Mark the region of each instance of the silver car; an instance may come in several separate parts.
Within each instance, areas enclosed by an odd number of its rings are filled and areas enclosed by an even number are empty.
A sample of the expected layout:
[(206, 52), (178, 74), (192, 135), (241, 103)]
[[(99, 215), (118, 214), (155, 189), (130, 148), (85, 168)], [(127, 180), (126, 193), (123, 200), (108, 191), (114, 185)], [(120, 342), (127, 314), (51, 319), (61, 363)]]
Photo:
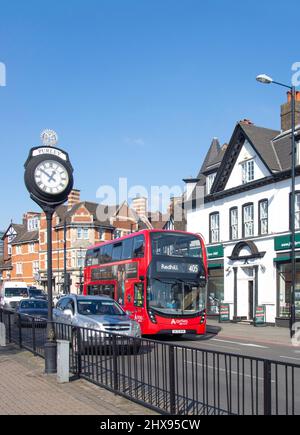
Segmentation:
[[(111, 341), (111, 336), (107, 333), (114, 333), (137, 338), (141, 338), (141, 331), (138, 323), (130, 318), (119, 304), (114, 300), (106, 296), (82, 296), (70, 294), (59, 299), (56, 306), (53, 310), (53, 321), (73, 326), (75, 331), (75, 327), (88, 328), (86, 329), (81, 329), (81, 343), (83, 347), (93, 344), (98, 340), (102, 343), (104, 339), (108, 342)], [(73, 334), (72, 339), (74, 349), (76, 346), (76, 339)]]

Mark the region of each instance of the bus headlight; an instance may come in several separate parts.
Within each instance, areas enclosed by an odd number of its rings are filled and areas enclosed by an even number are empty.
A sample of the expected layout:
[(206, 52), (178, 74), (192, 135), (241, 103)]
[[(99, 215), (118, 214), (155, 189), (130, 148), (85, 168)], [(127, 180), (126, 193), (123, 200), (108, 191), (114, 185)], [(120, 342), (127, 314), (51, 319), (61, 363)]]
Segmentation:
[(154, 313), (150, 310), (148, 312), (150, 319), (152, 323), (157, 323), (157, 321)]
[(206, 310), (203, 310), (201, 313), (200, 320), (200, 324), (203, 324), (205, 322), (206, 314)]

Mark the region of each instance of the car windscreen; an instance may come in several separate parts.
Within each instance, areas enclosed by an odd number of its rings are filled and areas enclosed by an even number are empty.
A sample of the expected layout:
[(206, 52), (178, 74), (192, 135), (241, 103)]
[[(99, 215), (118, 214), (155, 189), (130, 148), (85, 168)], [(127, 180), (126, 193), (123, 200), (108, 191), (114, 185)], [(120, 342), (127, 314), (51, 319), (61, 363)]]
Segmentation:
[(77, 302), (78, 313), (82, 315), (118, 315), (118, 316), (122, 315), (126, 315), (126, 314), (119, 305), (117, 305), (115, 301), (97, 300), (93, 300), (85, 298), (83, 299), (79, 299)]
[(5, 297), (22, 297), (28, 295), (28, 293), (27, 288), (16, 288), (10, 287), (5, 289)]
[(19, 307), (21, 309), (47, 309), (48, 307), (48, 305), (46, 301), (37, 301), (25, 300), (20, 302)]

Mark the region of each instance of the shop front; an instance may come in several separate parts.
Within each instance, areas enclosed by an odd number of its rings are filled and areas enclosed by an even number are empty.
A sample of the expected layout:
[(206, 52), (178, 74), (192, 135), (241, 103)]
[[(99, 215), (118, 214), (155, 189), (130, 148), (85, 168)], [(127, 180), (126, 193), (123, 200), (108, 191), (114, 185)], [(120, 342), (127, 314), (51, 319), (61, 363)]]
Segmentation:
[(208, 275), (207, 298), (207, 312), (208, 316), (219, 316), (219, 305), (224, 299), (224, 249), (222, 245), (215, 245), (207, 248), (208, 262)]
[[(274, 242), (274, 248), (276, 252), (276, 257), (274, 261), (276, 265), (277, 283), (277, 302), (276, 325), (281, 326), (289, 327), (289, 323), (291, 306), (291, 288), (292, 276), (291, 253), (290, 249), (291, 247), (291, 240), (289, 235), (275, 237)], [(295, 301), (296, 319), (300, 322), (300, 242), (300, 233), (296, 233), (295, 238), (296, 271), (295, 292)]]

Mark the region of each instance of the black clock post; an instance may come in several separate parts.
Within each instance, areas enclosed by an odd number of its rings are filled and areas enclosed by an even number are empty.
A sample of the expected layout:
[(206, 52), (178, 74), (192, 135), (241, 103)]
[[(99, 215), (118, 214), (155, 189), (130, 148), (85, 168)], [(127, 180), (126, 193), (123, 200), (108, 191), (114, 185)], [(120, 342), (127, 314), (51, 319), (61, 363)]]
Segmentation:
[(45, 344), (45, 373), (56, 373), (57, 364), (56, 359), (57, 343), (56, 345), (55, 329), (53, 323), (53, 305), (52, 282), (52, 220), (55, 209), (66, 201), (73, 186), (73, 169), (68, 155), (64, 150), (48, 145), (31, 148), (29, 155), (25, 163), (25, 174), (24, 178), (26, 187), (30, 194), (30, 196), (43, 210), (46, 216), (47, 224), (47, 271), (48, 305), (47, 340)]

